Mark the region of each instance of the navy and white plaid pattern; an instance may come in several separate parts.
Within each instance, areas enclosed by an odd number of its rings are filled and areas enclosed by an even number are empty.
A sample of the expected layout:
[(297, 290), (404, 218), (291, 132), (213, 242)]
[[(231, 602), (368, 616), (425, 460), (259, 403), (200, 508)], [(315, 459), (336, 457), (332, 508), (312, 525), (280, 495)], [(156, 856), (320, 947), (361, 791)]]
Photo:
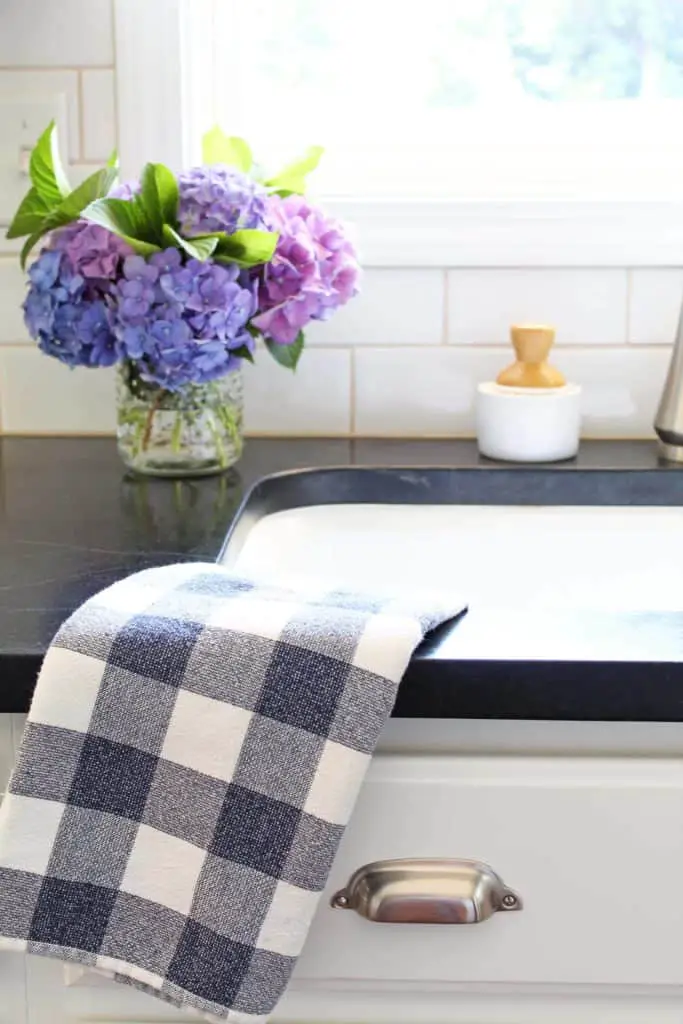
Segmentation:
[(17, 765), (0, 813), (0, 947), (77, 961), (178, 1006), (191, 1007), (208, 1017), (243, 1024), (264, 1020), (282, 995), (299, 954), (376, 741), (394, 703), (398, 682), (423, 634), (463, 608), (433, 600), (381, 600), (308, 588), (291, 590), (239, 578), (214, 565), (181, 565), (145, 571), (98, 594), (65, 623), (47, 654), (38, 682)]

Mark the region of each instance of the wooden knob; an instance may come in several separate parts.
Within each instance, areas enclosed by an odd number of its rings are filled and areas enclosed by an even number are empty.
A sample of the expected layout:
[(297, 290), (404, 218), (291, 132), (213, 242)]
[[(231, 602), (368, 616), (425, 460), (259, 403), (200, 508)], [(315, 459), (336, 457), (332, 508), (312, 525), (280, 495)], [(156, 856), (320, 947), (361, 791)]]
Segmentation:
[(555, 330), (549, 325), (513, 325), (511, 329), (511, 340), (517, 357), (514, 363), (502, 370), (495, 382), (504, 386), (535, 388), (555, 388), (564, 386), (566, 381), (562, 373), (547, 363), (547, 358), (555, 338)]

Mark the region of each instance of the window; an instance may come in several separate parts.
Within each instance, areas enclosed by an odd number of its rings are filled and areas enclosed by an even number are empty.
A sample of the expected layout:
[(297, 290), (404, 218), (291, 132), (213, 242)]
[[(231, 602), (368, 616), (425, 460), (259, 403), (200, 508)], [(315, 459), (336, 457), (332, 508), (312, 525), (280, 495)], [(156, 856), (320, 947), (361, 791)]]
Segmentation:
[(678, 198), (683, 194), (683, 2), (677, 0), (347, 0), (215, 0), (214, 77), (218, 120), (231, 132), (248, 136), (257, 151), (273, 164), (314, 141), (327, 147), (316, 185), (328, 196), (392, 199), (585, 199)]
[(228, 132), (246, 136), (267, 167), (277, 166), (314, 142), (326, 145), (325, 158), (311, 183), (328, 208), (356, 223), (366, 266), (683, 266), (683, 0), (144, 0), (113, 0), (117, 31), (117, 72), (120, 149), (124, 174), (135, 174), (151, 155), (177, 169), (199, 160), (201, 133), (217, 119)]

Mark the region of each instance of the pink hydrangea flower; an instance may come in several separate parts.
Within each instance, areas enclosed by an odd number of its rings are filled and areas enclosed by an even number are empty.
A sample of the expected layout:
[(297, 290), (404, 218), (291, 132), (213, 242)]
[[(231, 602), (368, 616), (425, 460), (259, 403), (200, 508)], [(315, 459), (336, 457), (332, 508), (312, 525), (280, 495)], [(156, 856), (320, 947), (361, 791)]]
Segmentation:
[(111, 281), (116, 278), (123, 258), (132, 252), (129, 246), (118, 237), (104, 228), (83, 220), (78, 220), (54, 233), (52, 239), (52, 248), (65, 253), (73, 269), (85, 279), (92, 281)]
[(267, 226), (280, 234), (273, 260), (262, 269), (259, 291), (259, 313), (252, 322), (265, 336), (278, 344), (292, 344), (302, 329), (313, 320), (325, 320), (357, 293), (360, 268), (354, 248), (341, 223), (326, 216), (302, 196), (293, 195), (283, 199), (276, 196), (270, 197), (267, 214)]

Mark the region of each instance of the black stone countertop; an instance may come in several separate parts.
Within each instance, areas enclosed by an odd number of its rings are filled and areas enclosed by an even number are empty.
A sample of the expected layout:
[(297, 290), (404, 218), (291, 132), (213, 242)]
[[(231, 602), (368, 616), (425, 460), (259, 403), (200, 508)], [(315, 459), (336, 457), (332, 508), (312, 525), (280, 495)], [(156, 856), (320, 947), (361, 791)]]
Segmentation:
[[(351, 465), (372, 466), (475, 468), (494, 475), (502, 468), (479, 457), (472, 441), (249, 440), (238, 468), (226, 476), (179, 482), (126, 477), (112, 439), (0, 438), (0, 712), (26, 711), (43, 654), (58, 626), (78, 605), (100, 589), (137, 570), (174, 561), (215, 559), (244, 494), (261, 477), (284, 470)], [(423, 674), (420, 687), (410, 685), (410, 670), (395, 710), (400, 715), (426, 717), (586, 718), (683, 721), (683, 614), (670, 614), (644, 626), (654, 645), (652, 662), (659, 662), (656, 682), (645, 658), (609, 662), (577, 658), (551, 659), (548, 651), (539, 651), (536, 662), (503, 662), (472, 655), (471, 640), (466, 643), (463, 678), (445, 693), (442, 680)], [(673, 485), (672, 505), (683, 504), (683, 470), (659, 465), (655, 446), (648, 442), (584, 442), (577, 460), (547, 468), (554, 473), (572, 473), (574, 469), (642, 471), (644, 480)], [(559, 650), (570, 648), (575, 641), (569, 633), (557, 638)], [(585, 637), (575, 637), (577, 649), (585, 645)]]

